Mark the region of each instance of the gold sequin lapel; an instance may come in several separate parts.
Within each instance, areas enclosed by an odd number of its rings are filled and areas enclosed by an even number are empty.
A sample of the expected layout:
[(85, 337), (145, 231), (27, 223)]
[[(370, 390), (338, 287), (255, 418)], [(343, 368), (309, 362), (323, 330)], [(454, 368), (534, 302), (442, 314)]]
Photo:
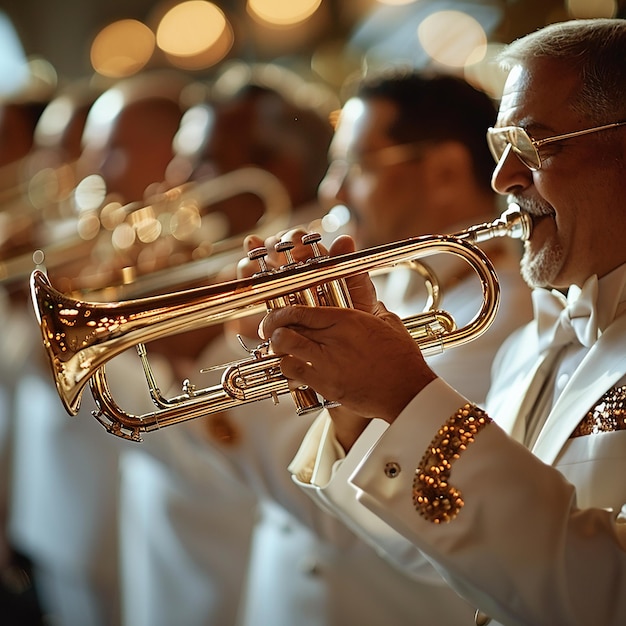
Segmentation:
[(575, 429), (570, 437), (571, 438), (596, 434), (606, 432), (611, 432), (626, 429), (626, 385), (612, 388), (600, 398), (596, 405), (591, 408)]

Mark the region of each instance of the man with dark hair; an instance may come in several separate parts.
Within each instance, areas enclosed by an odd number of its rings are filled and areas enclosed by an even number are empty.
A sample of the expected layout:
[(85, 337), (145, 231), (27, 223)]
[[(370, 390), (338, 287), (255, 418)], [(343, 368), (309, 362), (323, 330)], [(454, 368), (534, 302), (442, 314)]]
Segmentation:
[[(351, 213), (356, 246), (361, 249), (422, 235), (449, 233), (496, 218), (503, 208), (489, 183), (493, 160), (484, 137), (484, 129), (495, 122), (496, 111), (489, 97), (458, 77), (401, 70), (388, 71), (364, 80), (353, 97), (343, 107), (329, 153), (331, 162), (325, 178), (320, 185), (320, 194), (326, 205), (344, 204)], [(493, 358), (502, 341), (513, 331), (531, 318), (532, 311), (529, 291), (519, 276), (519, 249), (515, 242), (502, 240), (487, 242), (484, 247), (496, 266), (502, 289), (501, 307), (495, 323), (483, 337), (451, 354), (435, 356), (430, 361), (438, 372), (477, 402), (483, 402), (489, 386), (489, 372)], [(477, 278), (466, 263), (447, 255), (434, 255), (425, 260), (437, 276), (442, 296), (442, 307), (452, 312), (459, 326), (468, 323), (480, 308), (483, 297)], [(426, 299), (423, 277), (413, 270), (396, 269), (384, 278), (375, 279), (379, 296), (394, 312), (404, 316), (418, 312)]]

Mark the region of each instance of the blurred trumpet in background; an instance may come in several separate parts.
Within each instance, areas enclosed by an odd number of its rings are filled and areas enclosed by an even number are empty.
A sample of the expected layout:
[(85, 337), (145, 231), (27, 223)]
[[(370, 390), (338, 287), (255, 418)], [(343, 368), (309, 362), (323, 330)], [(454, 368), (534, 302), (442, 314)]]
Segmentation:
[[(94, 297), (104, 298), (106, 294), (138, 294), (168, 289), (190, 281), (207, 280), (241, 258), (243, 235), (231, 235), (226, 224), (226, 218), (217, 211), (212, 211), (212, 205), (245, 194), (251, 194), (260, 199), (264, 208), (255, 230), (263, 235), (268, 236), (286, 227), (290, 219), (291, 207), (289, 196), (280, 181), (270, 173), (258, 168), (249, 167), (227, 173), (217, 178), (195, 183), (187, 183), (158, 194), (146, 203), (135, 202), (124, 205), (116, 201), (107, 202), (102, 181), (93, 176), (83, 180), (66, 199), (66, 203), (72, 206), (74, 214), (71, 231), (62, 235), (61, 230), (69, 230), (65, 220), (59, 224), (56, 235), (48, 235), (54, 240), (32, 252), (22, 253), (0, 260), (0, 284), (8, 286), (26, 281), (35, 266), (43, 267), (64, 292), (90, 291)], [(55, 228), (48, 219), (47, 228), (51, 234)]]

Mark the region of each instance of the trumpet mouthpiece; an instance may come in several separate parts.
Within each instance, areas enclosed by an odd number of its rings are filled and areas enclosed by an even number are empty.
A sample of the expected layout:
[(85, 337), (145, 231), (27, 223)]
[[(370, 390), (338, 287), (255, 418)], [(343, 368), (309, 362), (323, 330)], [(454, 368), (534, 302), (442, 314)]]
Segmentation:
[(512, 203), (508, 206), (507, 210), (502, 213), (500, 217), (492, 222), (474, 226), (460, 233), (460, 237), (468, 240), (472, 243), (477, 244), (492, 238), (506, 236), (515, 239), (519, 239), (524, 241), (529, 239), (532, 231), (532, 221), (531, 216), (517, 205)]

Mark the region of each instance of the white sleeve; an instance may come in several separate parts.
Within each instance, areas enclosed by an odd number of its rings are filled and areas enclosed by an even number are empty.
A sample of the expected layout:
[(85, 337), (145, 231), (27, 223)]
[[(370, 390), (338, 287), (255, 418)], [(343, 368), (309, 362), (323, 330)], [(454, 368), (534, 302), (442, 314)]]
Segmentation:
[[(460, 594), (494, 618), (513, 625), (595, 624), (614, 625), (626, 623), (626, 595), (620, 592), (626, 575), (626, 525), (612, 512), (600, 509), (577, 510), (574, 487), (556, 469), (543, 463), (524, 447), (510, 438), (494, 422), (485, 426), (450, 465), (448, 484), (460, 492), (462, 506), (449, 522), (434, 523), (414, 501), (413, 492), (416, 470), (440, 427), (467, 401), (439, 378), (421, 392), (381, 437), (349, 479), (357, 489), (359, 502), (425, 553)], [(385, 535), (381, 534), (373, 540), (386, 551)], [(393, 462), (397, 471), (392, 478), (383, 468)]]
[(343, 521), (353, 532), (377, 551), (379, 555), (413, 579), (433, 584), (442, 584), (443, 580), (419, 550), (396, 531), (358, 502), (358, 491), (348, 480), (362, 459), (376, 443), (388, 427), (387, 422), (373, 419), (346, 456), (336, 440), (332, 420), (327, 411), (323, 411), (309, 430), (298, 452), (289, 467), (293, 480), (323, 509)]

